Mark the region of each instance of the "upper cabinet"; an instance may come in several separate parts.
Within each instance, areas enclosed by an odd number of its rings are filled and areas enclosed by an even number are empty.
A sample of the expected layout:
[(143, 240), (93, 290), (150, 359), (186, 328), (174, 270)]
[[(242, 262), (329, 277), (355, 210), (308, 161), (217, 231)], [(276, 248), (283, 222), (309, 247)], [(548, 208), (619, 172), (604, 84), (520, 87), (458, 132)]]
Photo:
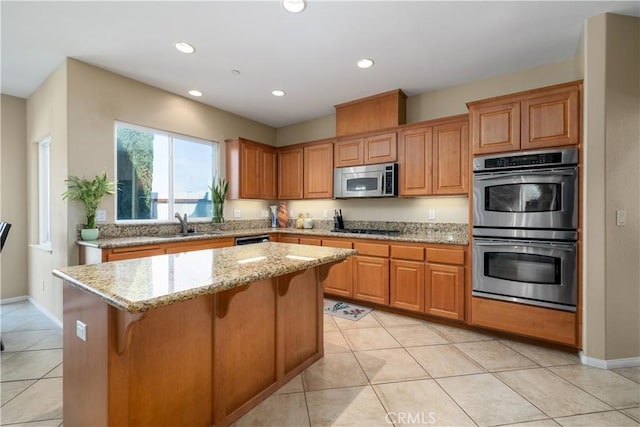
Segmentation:
[(226, 155), (226, 164), (227, 180), (229, 182), (228, 199), (276, 199), (276, 149), (271, 146), (259, 143), (242, 138), (237, 138), (225, 141)]
[(358, 165), (388, 163), (397, 161), (397, 132), (387, 132), (382, 134), (369, 135), (361, 136), (356, 138), (342, 139), (335, 143), (334, 153), (335, 161), (335, 167), (356, 166)]
[(580, 102), (582, 86), (581, 81), (564, 84), (468, 103), (471, 125), (471, 136), (473, 143), (473, 154), (484, 154), (579, 144), (580, 139)]
[(426, 122), (419, 127), (413, 127), (402, 130), (398, 137), (399, 196), (414, 196), (460, 194), (468, 194), (469, 153), (468, 120), (466, 115)]
[(303, 170), (304, 166), (303, 159), (303, 147), (299, 146), (289, 147), (278, 150), (278, 199), (302, 199), (304, 194), (303, 189)]
[(303, 182), (304, 188), (303, 195), (305, 199), (322, 198), (333, 198), (333, 141), (320, 142), (322, 143), (305, 145), (303, 150), (304, 168), (304, 177)]
[(342, 136), (375, 131), (383, 129), (396, 127), (406, 122), (406, 95), (399, 89), (356, 100), (341, 104), (335, 106), (336, 112), (336, 136)]

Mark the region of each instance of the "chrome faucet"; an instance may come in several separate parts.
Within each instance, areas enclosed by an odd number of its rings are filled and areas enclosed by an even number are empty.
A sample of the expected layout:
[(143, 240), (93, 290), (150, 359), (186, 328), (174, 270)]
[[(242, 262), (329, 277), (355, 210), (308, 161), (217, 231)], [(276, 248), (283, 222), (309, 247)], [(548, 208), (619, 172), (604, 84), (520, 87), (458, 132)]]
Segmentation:
[(181, 234), (187, 234), (188, 232), (188, 228), (187, 215), (185, 212), (184, 217), (181, 217), (180, 213), (176, 212), (174, 216), (179, 220), (181, 227)]

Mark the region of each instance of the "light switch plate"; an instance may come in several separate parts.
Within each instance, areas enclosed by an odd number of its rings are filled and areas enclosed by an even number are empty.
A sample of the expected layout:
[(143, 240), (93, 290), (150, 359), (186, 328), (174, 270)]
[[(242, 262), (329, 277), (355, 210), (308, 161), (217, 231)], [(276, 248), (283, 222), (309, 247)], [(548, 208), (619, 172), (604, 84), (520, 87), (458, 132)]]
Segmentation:
[(76, 333), (77, 337), (86, 342), (87, 338), (87, 325), (82, 322), (78, 320), (76, 322)]
[(617, 210), (616, 213), (616, 225), (619, 226), (625, 226), (626, 224), (626, 210)]
[(106, 221), (106, 211), (104, 210), (97, 210), (96, 213), (95, 217), (95, 221), (99, 222), (103, 222)]
[(434, 209), (429, 209), (428, 212), (428, 219), (431, 220), (435, 220), (436, 216), (436, 213)]

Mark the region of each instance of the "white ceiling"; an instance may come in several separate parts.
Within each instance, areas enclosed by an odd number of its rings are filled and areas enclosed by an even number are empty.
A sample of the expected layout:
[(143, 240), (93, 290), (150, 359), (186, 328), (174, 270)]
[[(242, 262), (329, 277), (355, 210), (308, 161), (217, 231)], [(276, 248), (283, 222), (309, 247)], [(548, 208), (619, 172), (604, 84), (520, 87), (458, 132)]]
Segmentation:
[[(279, 127), (332, 113), (334, 105), (400, 87), (410, 96), (449, 86), (567, 59), (575, 55), (586, 18), (606, 12), (640, 16), (640, 1), (446, 2), (408, 1), (310, 1), (302, 14), (284, 12), (278, 1), (120, 2), (10, 2), (1, 2), (1, 92), (27, 98), (67, 56), (187, 97), (187, 90), (198, 89), (205, 94), (199, 101), (275, 127)], [(179, 40), (188, 41), (198, 49), (194, 55), (180, 54), (172, 45)], [(374, 58), (376, 65), (368, 70), (356, 69), (355, 62), (362, 57)], [(276, 98), (270, 94), (275, 88), (287, 91), (286, 97)], [(234, 69), (240, 70), (241, 75), (232, 75)]]

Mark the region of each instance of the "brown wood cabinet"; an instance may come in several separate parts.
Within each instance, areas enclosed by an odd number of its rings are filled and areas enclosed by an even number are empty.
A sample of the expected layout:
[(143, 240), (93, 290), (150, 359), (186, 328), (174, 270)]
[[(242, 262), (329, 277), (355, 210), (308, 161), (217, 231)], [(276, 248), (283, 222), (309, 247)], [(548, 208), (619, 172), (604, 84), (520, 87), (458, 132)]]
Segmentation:
[(397, 244), (392, 244), (391, 249), (390, 272), (390, 306), (417, 312), (424, 312), (424, 255), (425, 251), (422, 246), (413, 246)]
[(303, 150), (304, 166), (304, 177), (303, 181), (304, 185), (303, 197), (306, 199), (329, 198), (333, 198), (333, 141), (315, 144), (305, 145)]
[(274, 160), (276, 149), (270, 146), (242, 138), (237, 138), (225, 141), (226, 153), (226, 169), (229, 188), (227, 195), (228, 199), (274, 199), (276, 192), (276, 166)]
[(473, 154), (485, 154), (560, 146), (573, 145), (579, 143), (580, 119), (581, 115), (580, 98), (582, 83), (578, 81), (469, 103)]
[(389, 245), (385, 244), (357, 241), (354, 242), (354, 249), (358, 250), (358, 255), (353, 257), (353, 270), (354, 298), (379, 304), (389, 305)]
[(406, 121), (406, 95), (399, 89), (344, 103), (335, 106), (336, 112), (336, 135), (341, 136), (373, 131), (380, 129), (389, 128), (404, 124)]
[(303, 184), (304, 176), (303, 147), (297, 145), (296, 147), (286, 148), (278, 150), (278, 199), (301, 199), (304, 197)]
[(451, 249), (427, 248), (426, 252), (425, 277), (425, 312), (432, 315), (458, 320), (464, 320), (465, 276), (464, 266), (465, 260), (464, 251)]
[(468, 194), (469, 190), (469, 157), (468, 120), (467, 115), (441, 119), (427, 122), (418, 127), (406, 128), (400, 132), (398, 143), (399, 183), (399, 196), (410, 196)]
[(335, 167), (358, 166), (358, 165), (388, 163), (397, 161), (397, 132), (385, 132), (387, 133), (360, 136), (355, 138), (343, 139), (336, 141), (334, 151), (335, 161)]
[[(329, 271), (323, 283), (324, 293), (352, 298), (354, 296), (353, 287), (353, 275), (352, 268), (353, 262), (352, 258), (348, 258), (333, 266)], [(322, 246), (335, 247), (339, 248), (352, 249), (353, 245), (350, 241), (323, 239), (322, 242)]]

